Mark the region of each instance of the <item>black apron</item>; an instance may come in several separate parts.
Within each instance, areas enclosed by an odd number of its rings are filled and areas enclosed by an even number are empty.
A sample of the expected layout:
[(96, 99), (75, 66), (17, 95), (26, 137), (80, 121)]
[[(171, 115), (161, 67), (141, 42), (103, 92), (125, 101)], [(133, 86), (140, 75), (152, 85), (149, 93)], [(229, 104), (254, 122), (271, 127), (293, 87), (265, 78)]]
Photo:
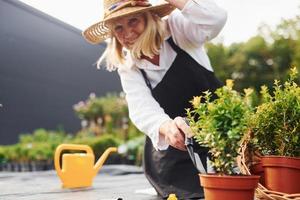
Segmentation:
[[(155, 99), (169, 116), (173, 119), (178, 116), (186, 117), (186, 113), (185, 108), (191, 107), (191, 103), (189, 101), (193, 99), (193, 96), (199, 96), (203, 92), (208, 90), (213, 91), (222, 85), (220, 81), (214, 76), (214, 73), (203, 67), (188, 54), (176, 45), (171, 37), (169, 37), (168, 42), (177, 54), (176, 58), (162, 79), (155, 88), (152, 89), (150, 82), (145, 71), (141, 69), (142, 74)], [(167, 198), (169, 194), (174, 193), (180, 199), (199, 199), (204, 197), (203, 190), (200, 183), (197, 169), (194, 166), (189, 156), (187, 151), (181, 151), (171, 146), (166, 150), (162, 151), (157, 151), (155, 150), (149, 137), (147, 135), (145, 144), (143, 164), (146, 177), (156, 190), (159, 195), (163, 198)], [(200, 157), (205, 168), (207, 168), (206, 164), (207, 156), (207, 149), (199, 146), (196, 150)]]

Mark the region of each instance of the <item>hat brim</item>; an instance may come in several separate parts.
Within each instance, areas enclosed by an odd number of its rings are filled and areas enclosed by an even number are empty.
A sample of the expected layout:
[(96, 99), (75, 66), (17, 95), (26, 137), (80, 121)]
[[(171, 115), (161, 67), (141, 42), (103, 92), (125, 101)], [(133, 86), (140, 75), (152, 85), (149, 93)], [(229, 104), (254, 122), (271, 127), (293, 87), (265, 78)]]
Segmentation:
[(100, 43), (109, 37), (109, 35), (110, 31), (106, 25), (109, 21), (123, 17), (128, 15), (135, 14), (140, 12), (144, 12), (148, 11), (152, 12), (156, 14), (160, 17), (163, 17), (170, 14), (175, 8), (175, 7), (168, 3), (164, 3), (158, 5), (147, 7), (137, 7), (139, 6), (131, 7), (126, 7), (119, 10), (111, 14), (103, 20), (92, 25), (82, 32), (83, 37), (90, 43), (93, 44), (98, 44)]

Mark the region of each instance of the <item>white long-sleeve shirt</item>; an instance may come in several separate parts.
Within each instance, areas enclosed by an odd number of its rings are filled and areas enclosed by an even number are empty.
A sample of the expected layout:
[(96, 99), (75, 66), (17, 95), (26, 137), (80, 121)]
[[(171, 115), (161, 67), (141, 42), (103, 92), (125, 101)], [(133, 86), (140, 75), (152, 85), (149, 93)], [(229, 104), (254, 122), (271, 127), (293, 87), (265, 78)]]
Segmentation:
[(117, 69), (118, 71), (123, 89), (125, 93), (129, 109), (129, 116), (133, 123), (143, 132), (149, 136), (156, 150), (163, 150), (167, 149), (169, 145), (159, 133), (159, 126), (167, 120), (171, 120), (151, 94), (139, 69), (138, 68), (145, 70), (153, 88), (161, 81), (165, 74), (172, 64), (177, 54), (171, 47), (167, 41), (168, 37), (171, 36), (176, 44), (194, 58), (201, 65), (211, 71), (213, 71), (208, 57), (203, 47), (204, 43), (217, 36), (225, 24), (227, 17), (227, 13), (221, 8), (217, 6), (213, 0), (189, 0), (181, 11), (177, 9), (171, 13), (165, 21), (168, 25), (170, 30), (169, 36), (164, 39), (160, 51), (159, 67), (144, 59), (138, 60), (127, 56), (125, 65), (128, 66)]

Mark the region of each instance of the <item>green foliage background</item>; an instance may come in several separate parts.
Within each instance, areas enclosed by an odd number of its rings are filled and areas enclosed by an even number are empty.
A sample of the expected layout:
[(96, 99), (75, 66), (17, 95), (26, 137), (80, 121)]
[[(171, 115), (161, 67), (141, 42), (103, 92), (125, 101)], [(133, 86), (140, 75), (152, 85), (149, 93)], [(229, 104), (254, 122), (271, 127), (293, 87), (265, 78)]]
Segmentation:
[(292, 66), (297, 66), (299, 71), (300, 65), (300, 16), (296, 16), (295, 18), (287, 20), (283, 20), (273, 31), (269, 26), (265, 25), (259, 27), (257, 35), (242, 43), (235, 43), (229, 46), (225, 46), (222, 44), (215, 44), (209, 43), (206, 47), (209, 56), (213, 67), (218, 78), (225, 82), (226, 79), (231, 79), (235, 80), (235, 85), (237, 90), (240, 91), (244, 88), (252, 87), (258, 92), (262, 84), (271, 87), (274, 79), (281, 80), (281, 81), (286, 80), (289, 68)]

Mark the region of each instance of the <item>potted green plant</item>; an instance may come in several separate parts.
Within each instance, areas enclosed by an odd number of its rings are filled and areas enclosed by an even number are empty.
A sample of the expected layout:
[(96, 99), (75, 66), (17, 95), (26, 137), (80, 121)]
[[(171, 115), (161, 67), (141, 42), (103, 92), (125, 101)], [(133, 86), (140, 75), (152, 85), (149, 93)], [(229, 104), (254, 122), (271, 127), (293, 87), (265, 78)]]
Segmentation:
[(244, 96), (232, 89), (233, 85), (233, 80), (227, 80), (226, 85), (216, 90), (213, 95), (218, 98), (212, 99), (213, 96), (211, 92), (205, 92), (204, 96), (194, 97), (192, 103), (194, 108), (190, 109), (187, 109), (187, 118), (193, 131), (195, 134), (196, 141), (201, 145), (209, 148), (210, 158), (210, 163), (217, 174), (200, 174), (200, 182), (204, 189), (205, 200), (231, 200), (235, 199), (252, 200), (254, 199), (254, 191), (258, 184), (259, 176), (253, 176), (243, 175), (237, 172), (235, 169), (240, 143), (248, 129), (249, 117), (252, 111), (251, 100), (252, 89), (246, 89)]
[(273, 92), (268, 91), (266, 86), (261, 86), (262, 103), (258, 107), (251, 120), (252, 124), (253, 139), (252, 142), (262, 155), (262, 164), (265, 174), (265, 186), (271, 190), (287, 193), (300, 193), (300, 188), (299, 184), (300, 176), (300, 88), (296, 81), (298, 72), (296, 68), (292, 68), (289, 75), (289, 79), (282, 84), (279, 81), (275, 80), (273, 90)]

